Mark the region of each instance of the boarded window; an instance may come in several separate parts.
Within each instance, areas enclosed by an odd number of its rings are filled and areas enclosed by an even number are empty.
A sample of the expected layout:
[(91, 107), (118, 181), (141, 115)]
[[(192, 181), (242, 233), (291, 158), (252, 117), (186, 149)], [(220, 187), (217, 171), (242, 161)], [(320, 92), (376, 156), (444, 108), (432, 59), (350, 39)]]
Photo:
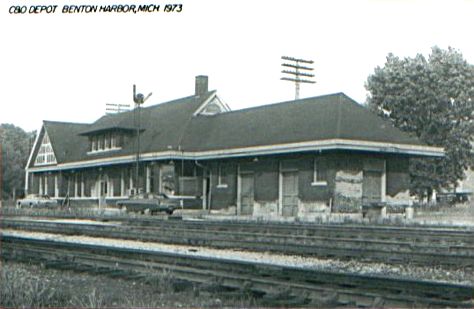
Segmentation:
[(228, 178), (228, 170), (227, 172), (228, 166), (224, 164), (219, 164), (218, 171), (218, 186), (225, 187), (227, 186), (228, 181), (227, 176)]
[(327, 182), (327, 170), (325, 162), (321, 159), (315, 158), (313, 162), (313, 183)]

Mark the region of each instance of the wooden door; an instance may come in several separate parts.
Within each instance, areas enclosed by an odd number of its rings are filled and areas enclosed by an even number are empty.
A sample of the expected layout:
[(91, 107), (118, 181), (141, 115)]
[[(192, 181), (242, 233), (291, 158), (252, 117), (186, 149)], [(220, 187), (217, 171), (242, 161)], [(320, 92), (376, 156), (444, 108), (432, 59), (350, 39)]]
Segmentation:
[(241, 214), (244, 215), (252, 215), (253, 213), (254, 195), (254, 174), (252, 173), (244, 173), (246, 174), (241, 174), (241, 191), (240, 189), (241, 195)]
[(376, 202), (380, 202), (382, 199), (381, 189), (382, 185), (382, 172), (376, 171), (363, 171), (363, 181), (362, 194), (363, 204), (368, 204)]
[(298, 172), (284, 172), (282, 175), (282, 216), (296, 216), (298, 209)]

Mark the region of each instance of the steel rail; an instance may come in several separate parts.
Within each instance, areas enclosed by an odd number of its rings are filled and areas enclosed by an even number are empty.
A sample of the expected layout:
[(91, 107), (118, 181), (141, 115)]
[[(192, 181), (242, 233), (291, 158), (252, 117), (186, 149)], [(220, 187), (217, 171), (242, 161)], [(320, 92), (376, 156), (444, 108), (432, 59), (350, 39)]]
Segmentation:
[(217, 234), (214, 230), (177, 228), (168, 226), (146, 227), (141, 226), (90, 224), (71, 224), (67, 223), (3, 219), (2, 224), (3, 228), (70, 235), (83, 235), (87, 236), (158, 242), (172, 244), (215, 247), (213, 248), (240, 249), (258, 251), (267, 251), (279, 253), (346, 259), (359, 259), (392, 263), (406, 263), (426, 265), (448, 265), (458, 267), (474, 267), (474, 246), (447, 245), (442, 243), (423, 244), (412, 242), (386, 241), (367, 239), (335, 238), (320, 236), (308, 236), (239, 232), (219, 231)]
[(285, 302), (299, 300), (300, 304), (311, 305), (331, 295), (336, 306), (373, 306), (382, 303), (386, 306), (404, 307), (418, 305), (441, 307), (473, 307), (473, 286), (426, 281), (397, 279), (346, 273), (331, 272), (299, 267), (284, 266), (255, 262), (151, 251), (139, 249), (120, 248), (103, 245), (82, 244), (14, 237), (2, 235), (0, 239), (2, 243), (2, 258), (36, 261), (63, 268), (73, 268), (100, 273), (108, 273), (126, 277), (146, 275), (157, 270), (168, 270), (178, 279), (203, 284), (213, 284), (242, 291), (246, 290), (258, 295), (264, 295), (271, 299), (278, 299), (283, 293)]
[[(101, 221), (115, 221), (134, 226), (140, 225), (145, 226), (171, 226), (222, 231), (241, 231), (277, 234), (305, 235), (310, 236), (315, 235), (348, 238), (357, 238), (368, 239), (366, 238), (393, 240), (400, 239), (405, 240), (409, 239), (415, 242), (428, 242), (432, 241), (449, 243), (468, 244), (474, 244), (474, 228), (464, 227), (440, 227), (424, 226), (416, 227), (408, 225), (402, 226), (365, 225), (345, 224), (323, 224), (294, 222), (288, 223), (263, 222), (232, 220), (219, 221), (199, 220), (171, 220), (174, 216), (169, 217), (167, 216), (145, 217), (138, 216), (134, 217), (126, 216), (85, 216), (63, 215), (65, 216), (44, 217), (48, 219), (60, 218), (81, 219), (85, 219)], [(17, 214), (3, 211), (3, 218), (20, 216)], [(41, 216), (31, 216), (32, 218), (37, 217), (41, 218)]]

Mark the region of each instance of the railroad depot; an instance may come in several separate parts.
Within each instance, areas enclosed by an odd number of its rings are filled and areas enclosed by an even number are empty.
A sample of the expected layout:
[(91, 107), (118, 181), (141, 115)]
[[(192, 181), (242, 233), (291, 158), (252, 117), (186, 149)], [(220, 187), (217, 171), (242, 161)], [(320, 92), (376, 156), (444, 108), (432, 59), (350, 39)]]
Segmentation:
[[(232, 111), (216, 93), (208, 90), (208, 77), (197, 75), (194, 95), (172, 101), (120, 113), (107, 115), (90, 124), (44, 121), (36, 140), (26, 167), (26, 192), (44, 194), (59, 199), (70, 198), (72, 206), (79, 204), (96, 204), (100, 201), (113, 205), (120, 199), (125, 199), (138, 190), (153, 193), (164, 193), (185, 198), (185, 208), (216, 210), (238, 215), (308, 217), (330, 212), (359, 213), (362, 205), (373, 203), (410, 204), (408, 162), (411, 157), (443, 156), (443, 149), (422, 144), (419, 140), (395, 128), (390, 122), (379, 117), (344, 94), (339, 93)], [(139, 171), (136, 178), (137, 155)]]

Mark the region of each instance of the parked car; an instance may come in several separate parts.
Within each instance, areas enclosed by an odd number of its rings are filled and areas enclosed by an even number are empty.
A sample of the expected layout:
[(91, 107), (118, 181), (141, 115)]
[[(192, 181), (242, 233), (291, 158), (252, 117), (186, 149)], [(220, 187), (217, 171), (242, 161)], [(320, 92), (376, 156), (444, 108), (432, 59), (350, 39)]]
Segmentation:
[(170, 215), (180, 206), (180, 200), (171, 198), (164, 194), (141, 193), (131, 197), (127, 200), (123, 200), (117, 201), (116, 205), (121, 208), (129, 212), (135, 212), (144, 213), (148, 210), (152, 215), (160, 212), (164, 212)]
[(37, 207), (51, 208), (58, 207), (59, 205), (58, 201), (50, 198), (48, 195), (30, 194), (31, 195), (27, 195), (24, 199), (17, 200), (17, 208), (28, 207), (30, 208)]

